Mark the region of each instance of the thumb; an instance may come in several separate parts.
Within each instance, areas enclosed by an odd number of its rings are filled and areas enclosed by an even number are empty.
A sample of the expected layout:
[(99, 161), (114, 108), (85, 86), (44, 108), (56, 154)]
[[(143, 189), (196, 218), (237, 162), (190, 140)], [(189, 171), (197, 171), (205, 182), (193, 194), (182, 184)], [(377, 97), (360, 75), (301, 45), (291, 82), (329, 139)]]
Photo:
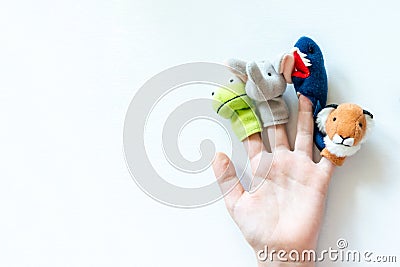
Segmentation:
[(217, 153), (213, 163), (213, 170), (222, 193), (227, 207), (230, 212), (232, 211), (236, 203), (242, 195), (244, 193), (244, 189), (240, 182), (238, 178), (233, 164), (227, 155), (223, 153)]

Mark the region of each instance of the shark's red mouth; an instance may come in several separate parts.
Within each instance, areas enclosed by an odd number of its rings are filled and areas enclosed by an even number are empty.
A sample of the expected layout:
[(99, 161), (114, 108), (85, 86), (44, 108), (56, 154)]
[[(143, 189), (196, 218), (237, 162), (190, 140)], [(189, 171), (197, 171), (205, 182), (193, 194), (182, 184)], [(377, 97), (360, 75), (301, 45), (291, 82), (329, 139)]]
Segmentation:
[(293, 51), (294, 61), (294, 70), (292, 74), (292, 76), (305, 79), (305, 78), (309, 77), (310, 73), (308, 66), (311, 66), (311, 64), (309, 60), (305, 58), (307, 55), (299, 51), (299, 49), (297, 49)]

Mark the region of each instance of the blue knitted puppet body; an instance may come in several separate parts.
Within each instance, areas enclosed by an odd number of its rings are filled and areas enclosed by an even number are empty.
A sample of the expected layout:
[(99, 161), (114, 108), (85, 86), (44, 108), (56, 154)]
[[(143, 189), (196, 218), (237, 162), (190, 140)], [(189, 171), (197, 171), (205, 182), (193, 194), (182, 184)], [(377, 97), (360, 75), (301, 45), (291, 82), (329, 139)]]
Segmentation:
[[(308, 98), (313, 103), (313, 110), (314, 122), (315, 120), (317, 115), (326, 105), (327, 100), (328, 84), (326, 71), (325, 69), (323, 55), (318, 45), (311, 39), (307, 37), (302, 37), (296, 42), (295, 47), (301, 52), (295, 55), (296, 66), (296, 70), (292, 75), (292, 79), (295, 90)], [(314, 141), (318, 149), (322, 150), (325, 146), (323, 139), (324, 135), (319, 130), (315, 123), (314, 124)], [(305, 54), (311, 65), (305, 66), (301, 60), (299, 54)]]

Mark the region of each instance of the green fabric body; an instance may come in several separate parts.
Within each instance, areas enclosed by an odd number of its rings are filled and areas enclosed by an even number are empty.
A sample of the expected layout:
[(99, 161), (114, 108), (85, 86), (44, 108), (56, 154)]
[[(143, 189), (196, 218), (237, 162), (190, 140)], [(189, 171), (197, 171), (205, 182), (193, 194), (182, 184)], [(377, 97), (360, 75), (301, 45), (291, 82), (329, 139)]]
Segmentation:
[(234, 132), (240, 141), (242, 141), (249, 136), (255, 133), (261, 132), (262, 128), (259, 120), (255, 112), (252, 108), (247, 108), (249, 109), (245, 109), (237, 110), (231, 119), (231, 125)]
[(245, 88), (245, 84), (241, 82), (236, 82), (223, 87), (218, 88), (214, 93), (213, 108), (220, 116), (231, 120), (231, 125), (234, 132), (240, 141), (242, 141), (249, 136), (255, 133), (262, 131), (262, 126), (256, 114), (252, 100), (246, 95)]

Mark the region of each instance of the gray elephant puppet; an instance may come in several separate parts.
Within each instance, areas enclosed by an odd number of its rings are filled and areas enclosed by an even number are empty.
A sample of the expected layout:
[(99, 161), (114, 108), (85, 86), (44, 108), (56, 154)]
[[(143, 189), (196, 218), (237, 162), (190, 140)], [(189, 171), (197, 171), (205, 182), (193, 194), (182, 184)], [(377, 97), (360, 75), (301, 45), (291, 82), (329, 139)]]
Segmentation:
[(286, 80), (284, 75), (281, 73), (285, 73), (285, 66), (286, 55), (282, 55), (276, 63), (275, 66), (267, 60), (256, 62), (255, 61), (247, 62), (237, 59), (228, 59), (225, 63), (233, 73), (237, 76), (246, 84), (245, 87), (246, 94), (254, 101), (259, 116), (262, 122), (263, 127), (287, 123), (289, 118), (289, 110), (283, 98), (283, 94), (287, 88), (287, 83), (291, 83), (291, 80)]

